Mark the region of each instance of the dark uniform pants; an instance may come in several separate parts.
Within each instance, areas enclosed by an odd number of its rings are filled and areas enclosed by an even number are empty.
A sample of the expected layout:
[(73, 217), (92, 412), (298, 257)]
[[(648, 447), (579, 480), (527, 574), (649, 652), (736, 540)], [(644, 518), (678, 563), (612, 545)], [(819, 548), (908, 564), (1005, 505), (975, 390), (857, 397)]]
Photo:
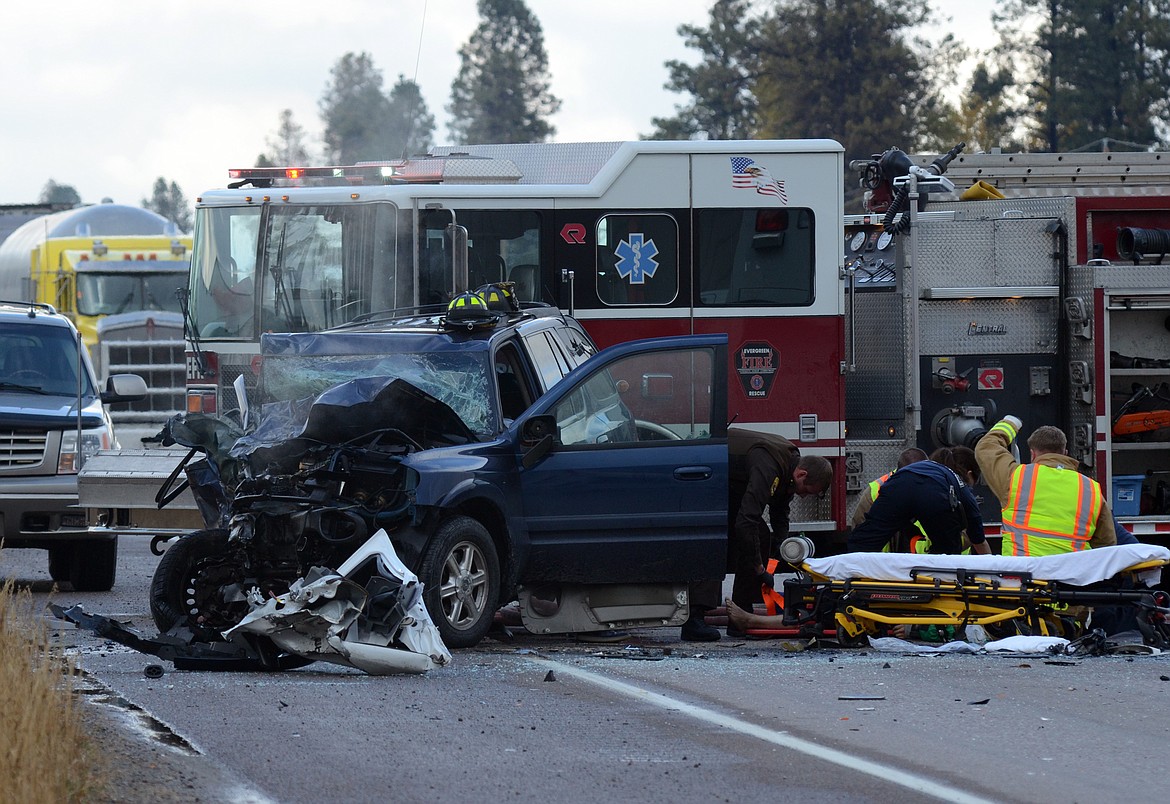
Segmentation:
[[(736, 605), (748, 612), (752, 612), (755, 604), (763, 602), (760, 582), (756, 573), (759, 556), (749, 551), (746, 555), (732, 548), (730, 559), (730, 568), (734, 575), (731, 598)], [(770, 538), (769, 542), (761, 545), (765, 562), (771, 554)]]
[[(737, 560), (731, 568), (735, 573), (732, 588), (731, 599), (737, 606), (751, 613), (755, 604), (763, 602), (761, 584), (756, 575), (756, 557), (749, 556), (742, 560)], [(692, 610), (704, 611), (722, 605), (722, 580), (709, 580), (700, 582), (695, 582), (690, 585), (690, 603)]]
[(847, 541), (848, 550), (856, 552), (879, 552), (898, 532), (911, 533), (915, 521), (919, 522), (931, 541), (931, 554), (959, 554), (962, 550), (961, 532), (966, 528), (965, 514), (958, 498), (958, 490), (952, 486), (944, 486), (935, 478), (907, 472), (898, 472), (883, 484), (863, 523), (853, 530)]

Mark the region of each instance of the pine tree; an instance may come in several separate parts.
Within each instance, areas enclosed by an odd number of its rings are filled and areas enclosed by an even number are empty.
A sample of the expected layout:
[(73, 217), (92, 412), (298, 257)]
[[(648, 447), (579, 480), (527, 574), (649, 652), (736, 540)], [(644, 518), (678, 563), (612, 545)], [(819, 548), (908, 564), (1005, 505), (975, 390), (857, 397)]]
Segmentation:
[(1170, 124), (1170, 0), (1001, 0), (997, 21), (1001, 38), (1000, 51), (1014, 53), (1021, 68), (1016, 77), (1023, 85), (1031, 133), (1030, 148), (1051, 152), (1101, 148), (1117, 142), (1132, 148), (1153, 147)]
[(82, 202), (76, 189), (70, 185), (57, 183), (54, 179), (49, 179), (42, 190), (38, 202), (42, 204), (54, 204), (76, 206)]
[(325, 125), (324, 138), (327, 160), (334, 164), (353, 164), (359, 161), (384, 160), (397, 156), (390, 150), (389, 131), (391, 123), (390, 102), (382, 90), (383, 79), (368, 53), (355, 54), (351, 52), (343, 55), (331, 70), (331, 81), (319, 102), (320, 114)]
[(389, 111), (391, 123), (388, 139), (391, 154), (402, 157), (426, 152), (432, 144), (435, 125), (434, 116), (429, 113), (418, 84), (399, 75), (398, 81), (392, 89), (389, 96)]
[(274, 166), (292, 166), (309, 165), (310, 157), (305, 142), (304, 128), (294, 121), (292, 109), (284, 109), (280, 114), (278, 130), (266, 140), (267, 150), (257, 158), (256, 167)]
[(158, 214), (174, 222), (180, 231), (187, 232), (191, 231), (192, 223), (192, 209), (190, 204), (178, 184), (172, 181), (168, 184), (165, 178), (160, 176), (156, 180), (154, 184), (151, 199), (142, 199), (141, 206)]
[[(929, 127), (928, 110), (935, 97), (924, 79), (924, 64), (906, 41), (909, 30), (926, 20), (927, 6), (923, 0), (781, 0), (762, 28), (759, 73), (755, 89), (759, 104), (760, 127), (756, 136), (782, 138), (832, 138), (846, 146), (846, 160), (863, 159), (895, 145), (909, 151)], [(847, 204), (860, 199), (854, 176), (846, 176)]]
[(976, 65), (958, 110), (961, 123), (962, 139), (967, 141), (967, 152), (987, 151), (997, 146), (1007, 151), (1019, 150), (1020, 145), (1017, 141), (1015, 133), (1019, 112), (1008, 99), (1008, 94), (1014, 83), (1010, 70), (1002, 66), (996, 67), (982, 61)]
[(679, 25), (678, 34), (685, 38), (685, 45), (703, 55), (696, 67), (677, 60), (665, 62), (671, 76), (665, 87), (670, 91), (690, 94), (690, 102), (676, 108), (676, 115), (669, 118), (655, 118), (651, 121), (655, 128), (649, 139), (683, 139), (702, 134), (711, 139), (746, 139), (754, 135), (757, 125), (757, 102), (752, 90), (754, 52), (757, 46), (752, 33), (759, 22), (750, 17), (750, 0), (717, 0), (711, 7), (709, 28), (688, 25)]
[(451, 101), (447, 108), (451, 116), (450, 133), (456, 143), (512, 143), (545, 141), (556, 132), (548, 118), (559, 110), (561, 102), (550, 92), (550, 79), (541, 26), (522, 0), (478, 0), (477, 7), (481, 21), (465, 45), (460, 48), (460, 70), (452, 84)]
[(948, 34), (941, 39), (934, 38), (928, 43), (918, 39), (912, 40), (912, 49), (921, 66), (920, 81), (925, 90), (912, 114), (915, 122), (915, 149), (921, 152), (946, 152), (959, 141), (970, 143), (971, 136), (966, 107), (970, 100), (970, 85), (962, 98), (952, 100), (945, 90), (958, 85), (960, 68), (971, 57), (971, 52)]

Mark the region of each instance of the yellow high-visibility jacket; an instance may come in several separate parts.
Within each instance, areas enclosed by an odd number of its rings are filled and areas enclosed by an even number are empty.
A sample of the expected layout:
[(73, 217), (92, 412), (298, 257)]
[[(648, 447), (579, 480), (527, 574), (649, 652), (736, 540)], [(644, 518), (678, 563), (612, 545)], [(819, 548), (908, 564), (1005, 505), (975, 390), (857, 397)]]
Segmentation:
[(995, 494), (1002, 507), (1002, 555), (1048, 555), (1117, 544), (1112, 515), (1098, 483), (1077, 471), (1077, 462), (1069, 456), (1052, 453), (1041, 455), (1031, 464), (1019, 464), (1008, 449), (1018, 431), (1012, 422), (1004, 420), (996, 424), (978, 443), (975, 451), (984, 481)]

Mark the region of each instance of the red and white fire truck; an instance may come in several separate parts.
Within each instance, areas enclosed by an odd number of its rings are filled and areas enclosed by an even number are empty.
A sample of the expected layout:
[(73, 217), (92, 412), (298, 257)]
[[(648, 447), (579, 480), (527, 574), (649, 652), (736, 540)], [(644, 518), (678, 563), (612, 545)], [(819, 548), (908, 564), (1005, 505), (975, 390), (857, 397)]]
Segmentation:
[[(955, 157), (944, 174), (955, 192), (923, 192), (927, 205), (909, 203), (891, 226), (891, 215), (851, 216), (846, 221), (847, 328), (849, 364), (846, 398), (848, 489), (856, 489), (894, 462), (881, 450), (960, 444), (972, 445), (999, 416), (1012, 413), (1025, 421), (1025, 433), (1041, 424), (1057, 424), (1069, 435), (1069, 451), (1102, 486), (1119, 518), (1143, 541), (1170, 542), (1170, 273), (1162, 264), (1170, 253), (1170, 154), (1149, 153), (1016, 154), (984, 153)], [(922, 172), (935, 156), (905, 159), (928, 186), (934, 180)], [(999, 522), (993, 496), (983, 488), (985, 520)]]
[[(844, 150), (831, 140), (491, 145), (438, 148), (423, 158), (346, 167), (232, 170), (233, 185), (198, 198), (189, 300), (188, 411), (214, 412), (237, 406), (233, 383), (253, 384), (261, 332), (322, 329), (379, 311), (443, 302), (462, 287), (511, 280), (522, 299), (554, 303), (581, 319), (600, 346), (642, 337), (712, 332), (729, 334), (729, 413), (735, 424), (777, 432), (835, 464), (835, 484), (824, 500), (799, 500), (793, 510), (794, 529), (842, 533), (857, 492), (893, 465), (903, 448), (973, 443), (1000, 415), (1014, 413), (1030, 427), (1055, 422), (1070, 434), (1070, 450), (1103, 485), (1123, 519), (1144, 540), (1170, 539), (1167, 480), (1170, 470), (1170, 275), (1160, 263), (1170, 250), (1170, 174), (1159, 154), (959, 155), (941, 168), (938, 157), (905, 157), (892, 181), (901, 213), (843, 216)], [(985, 519), (998, 522), (998, 507), (984, 488)]]
[[(472, 289), (488, 282), (511, 281), (521, 299), (550, 302), (574, 313), (600, 347), (637, 338), (726, 331), (731, 355), (729, 414), (737, 424), (775, 431), (840, 465), (844, 457), (843, 301), (841, 271), (843, 148), (831, 140), (794, 141), (644, 142), (437, 147), (427, 158), (341, 168), (250, 169), (231, 172), (238, 187), (204, 193), (197, 201), (189, 307), (188, 410), (207, 412), (235, 407), (234, 381), (251, 385), (261, 332), (326, 328), (376, 311), (445, 302), (464, 280)], [(807, 527), (835, 530), (846, 514), (843, 492), (809, 509)], [(459, 279), (465, 259), (467, 280)]]

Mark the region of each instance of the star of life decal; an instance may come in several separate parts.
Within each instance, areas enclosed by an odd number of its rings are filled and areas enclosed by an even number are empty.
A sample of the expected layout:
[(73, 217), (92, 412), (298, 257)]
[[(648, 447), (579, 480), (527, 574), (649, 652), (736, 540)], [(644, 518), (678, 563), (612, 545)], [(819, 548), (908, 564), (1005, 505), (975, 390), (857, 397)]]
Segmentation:
[(616, 268), (620, 277), (629, 280), (631, 284), (644, 284), (646, 277), (652, 278), (658, 269), (658, 263), (654, 258), (658, 255), (659, 251), (652, 239), (645, 239), (644, 233), (630, 233), (628, 240), (623, 240), (615, 250), (615, 254), (618, 258)]

